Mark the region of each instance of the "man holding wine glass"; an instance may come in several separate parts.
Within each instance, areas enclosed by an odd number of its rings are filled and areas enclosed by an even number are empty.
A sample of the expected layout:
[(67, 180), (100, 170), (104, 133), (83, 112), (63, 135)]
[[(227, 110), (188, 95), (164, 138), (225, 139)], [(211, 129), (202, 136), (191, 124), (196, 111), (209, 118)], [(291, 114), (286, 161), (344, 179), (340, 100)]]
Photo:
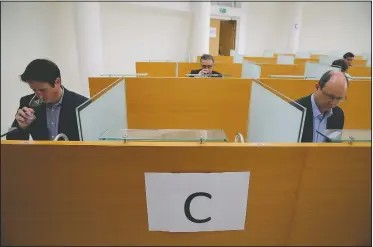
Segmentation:
[(51, 61), (46, 59), (35, 59), (27, 66), (24, 72), (20, 77), (23, 82), (27, 83), (34, 92), (33, 94), (22, 97), (20, 101), (20, 106), (17, 112), (13, 123), (14, 131), (7, 134), (7, 140), (28, 140), (30, 135), (35, 140), (53, 140), (59, 133), (63, 133), (67, 136), (69, 140), (79, 140), (79, 136), (75, 109), (88, 99), (83, 96), (68, 90), (61, 85), (61, 76), (60, 71), (57, 65)]

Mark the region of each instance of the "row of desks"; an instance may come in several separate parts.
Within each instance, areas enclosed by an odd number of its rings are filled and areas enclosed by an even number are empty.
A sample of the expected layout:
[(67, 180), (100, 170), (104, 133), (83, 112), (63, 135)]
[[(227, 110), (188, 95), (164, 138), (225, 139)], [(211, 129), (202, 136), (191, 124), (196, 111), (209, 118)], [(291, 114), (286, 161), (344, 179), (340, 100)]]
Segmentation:
[[(141, 74), (146, 73), (151, 77), (183, 77), (191, 72), (191, 70), (200, 68), (200, 63), (172, 62), (136, 62), (136, 73)], [(268, 64), (257, 64), (261, 66), (261, 78), (269, 78), (270, 75), (304, 75), (305, 68), (305, 64), (284, 65), (274, 64), (266, 63)], [(242, 70), (242, 64), (234, 63), (216, 63), (213, 69), (225, 75), (231, 75), (232, 78), (241, 78)], [(371, 67), (359, 66), (351, 66), (348, 71), (349, 74), (354, 77), (371, 77)]]
[[(2, 244), (9, 246), (28, 245), (105, 245), (129, 246), (138, 245), (192, 245), (196, 246), (215, 245), (274, 245), (308, 245), (365, 246), (371, 243), (371, 143), (337, 144), (287, 144), (195, 143), (52, 142), (14, 141), (1, 141), (1, 188)], [(126, 84), (127, 115), (129, 128), (224, 129), (231, 142), (236, 132), (247, 133), (251, 83), (251, 79), (218, 78), (147, 77), (143, 78), (125, 78)], [(144, 172), (188, 173), (227, 172), (232, 171), (250, 171), (250, 179), (245, 226), (245, 230), (237, 231), (185, 233), (153, 232), (148, 229), (147, 210), (144, 177)], [(348, 100), (339, 105), (345, 110), (345, 128), (371, 128), (371, 81), (354, 81), (349, 87)], [(261, 81), (293, 99), (313, 93), (317, 80), (261, 79)], [(114, 77), (89, 78), (90, 95), (94, 95), (118, 79)]]
[[(244, 56), (243, 58), (246, 60), (257, 63), (267, 63), (276, 64), (277, 62), (277, 56), (280, 54), (274, 54), (274, 56), (272, 57), (260, 57)], [(319, 58), (323, 55), (311, 55), (310, 58), (295, 58), (294, 60), (294, 64), (303, 64), (307, 62), (315, 62), (315, 63), (319, 62)], [(233, 60), (233, 56), (214, 56), (214, 59), (216, 63), (233, 63), (234, 59)], [(360, 56), (355, 56), (355, 58), (352, 63), (353, 66), (365, 66), (367, 62), (368, 61), (364, 59)], [(280, 55), (294, 56), (296, 55), (294, 54), (282, 54)], [(200, 61), (201, 56), (197, 56), (197, 61)]]
[[(235, 134), (240, 131), (245, 137), (248, 129), (248, 119), (251, 85), (252, 79), (242, 79), (226, 78), (222, 79), (214, 78), (163, 78), (159, 77), (153, 78), (143, 77), (145, 78), (126, 78), (126, 92), (128, 127), (136, 129), (223, 129), (227, 134), (229, 141), (233, 141)], [(371, 81), (353, 81), (348, 90), (348, 100), (340, 104), (345, 114), (345, 129), (371, 129)], [(310, 94), (315, 90), (316, 80), (261, 79), (262, 82), (294, 100)], [(101, 77), (99, 78), (89, 78), (89, 84), (91, 97), (96, 94), (119, 78), (111, 77)]]

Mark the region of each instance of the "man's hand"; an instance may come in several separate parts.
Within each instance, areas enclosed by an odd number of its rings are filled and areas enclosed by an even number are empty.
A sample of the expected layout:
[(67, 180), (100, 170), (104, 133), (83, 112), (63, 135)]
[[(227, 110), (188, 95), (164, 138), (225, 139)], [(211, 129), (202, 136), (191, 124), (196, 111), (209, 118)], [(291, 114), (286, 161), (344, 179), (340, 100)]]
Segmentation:
[(200, 75), (208, 74), (209, 72), (209, 70), (207, 69), (203, 69), (199, 72), (199, 76)]
[(28, 127), (35, 119), (34, 111), (32, 108), (24, 107), (23, 108), (18, 110), (16, 115), (15, 118), (21, 128), (24, 129)]

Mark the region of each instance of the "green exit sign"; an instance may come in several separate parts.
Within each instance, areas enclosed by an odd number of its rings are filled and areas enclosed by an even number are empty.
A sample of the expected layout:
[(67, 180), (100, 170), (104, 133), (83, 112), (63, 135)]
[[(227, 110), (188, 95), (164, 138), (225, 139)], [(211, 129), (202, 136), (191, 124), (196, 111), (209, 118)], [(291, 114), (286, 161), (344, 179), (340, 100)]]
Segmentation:
[(226, 8), (219, 8), (219, 12), (225, 14), (227, 10)]

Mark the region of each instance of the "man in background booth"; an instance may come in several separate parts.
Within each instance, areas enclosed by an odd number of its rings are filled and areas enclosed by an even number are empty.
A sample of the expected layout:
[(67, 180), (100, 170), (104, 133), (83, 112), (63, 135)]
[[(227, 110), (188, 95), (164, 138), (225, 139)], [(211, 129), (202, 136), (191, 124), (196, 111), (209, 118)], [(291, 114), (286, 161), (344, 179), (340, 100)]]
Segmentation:
[[(34, 140), (54, 140), (58, 134), (62, 133), (66, 135), (69, 140), (75, 141), (79, 140), (79, 136), (76, 113), (76, 108), (88, 99), (83, 96), (68, 90), (62, 86), (60, 70), (56, 64), (46, 59), (36, 59), (28, 64), (23, 74), (20, 76), (22, 81), (27, 83), (34, 93), (20, 98), (20, 105), (15, 116), (15, 119), (12, 125), (13, 129), (6, 137), (9, 140), (29, 140), (30, 134)], [(38, 104), (32, 104), (33, 99), (37, 99)]]
[(344, 73), (349, 80), (351, 77), (347, 72), (349, 67), (347, 62), (343, 59), (339, 59), (334, 61), (333, 62), (331, 66), (340, 68), (342, 73)]
[(326, 142), (324, 137), (317, 132), (324, 133), (325, 129), (343, 129), (344, 125), (344, 111), (337, 105), (347, 99), (347, 95), (348, 81), (343, 72), (337, 71), (328, 71), (324, 73), (315, 87), (316, 89), (314, 93), (305, 97), (296, 100), (296, 102), (307, 109), (301, 142)]
[(352, 53), (350, 52), (346, 52), (348, 53), (344, 54), (343, 59), (347, 62), (348, 66), (352, 66), (352, 62), (354, 59), (355, 55)]
[(200, 61), (201, 69), (193, 70), (189, 74), (204, 76), (222, 77), (224, 76), (220, 73), (216, 71), (212, 70), (214, 65), (214, 57), (208, 54), (204, 54), (203, 56), (202, 54)]

